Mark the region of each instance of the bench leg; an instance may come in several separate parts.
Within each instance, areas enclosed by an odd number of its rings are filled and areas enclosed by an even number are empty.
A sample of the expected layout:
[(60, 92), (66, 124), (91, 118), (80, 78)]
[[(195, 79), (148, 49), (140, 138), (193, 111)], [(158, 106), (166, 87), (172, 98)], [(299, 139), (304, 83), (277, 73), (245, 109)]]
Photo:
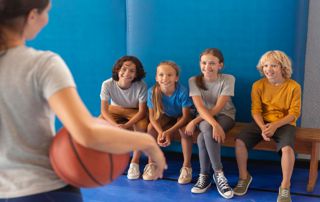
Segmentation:
[(318, 169), (319, 151), (320, 143), (314, 142), (312, 144), (311, 158), (310, 161), (309, 178), (308, 184), (307, 187), (307, 192), (312, 192), (316, 183), (318, 175)]

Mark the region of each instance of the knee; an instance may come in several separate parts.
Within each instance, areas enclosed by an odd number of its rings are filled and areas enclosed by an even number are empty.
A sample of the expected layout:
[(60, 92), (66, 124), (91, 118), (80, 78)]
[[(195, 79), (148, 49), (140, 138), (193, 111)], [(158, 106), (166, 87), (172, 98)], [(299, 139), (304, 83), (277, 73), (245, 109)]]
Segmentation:
[(202, 121), (201, 123), (200, 121), (199, 128), (201, 132), (205, 132), (211, 130), (212, 128), (210, 124), (206, 121)]
[(281, 148), (282, 155), (283, 154), (293, 154), (294, 152), (291, 146), (285, 146)]
[(134, 129), (135, 131), (146, 132), (148, 128), (148, 123), (146, 119), (143, 119), (139, 121), (134, 125)]
[(186, 134), (184, 129), (180, 129), (178, 130), (180, 135), (181, 139), (192, 139), (192, 137), (187, 135), (188, 134)]
[(202, 132), (201, 134), (200, 132), (197, 138), (197, 144), (200, 145), (204, 144), (204, 140)]
[(246, 146), (244, 142), (240, 139), (237, 138), (235, 141), (235, 144), (236, 148), (246, 148)]

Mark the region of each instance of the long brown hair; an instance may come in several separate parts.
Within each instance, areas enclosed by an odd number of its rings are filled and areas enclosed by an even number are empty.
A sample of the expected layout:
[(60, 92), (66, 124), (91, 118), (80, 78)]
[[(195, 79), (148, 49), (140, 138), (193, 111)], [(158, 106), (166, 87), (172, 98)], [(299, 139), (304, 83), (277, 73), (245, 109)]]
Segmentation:
[[(154, 117), (157, 121), (159, 119), (164, 112), (164, 109), (162, 101), (162, 94), (160, 86), (157, 81), (153, 88), (152, 97), (152, 101), (154, 113)], [(163, 61), (158, 64), (157, 69), (162, 65), (167, 65), (173, 68), (176, 72), (176, 76), (179, 76), (180, 70), (179, 66), (174, 62), (172, 61)]]
[[(200, 55), (200, 60), (201, 62), (201, 58), (204, 54), (205, 55), (209, 54), (214, 56), (218, 58), (219, 59), (219, 63), (223, 63), (224, 62), (224, 58), (222, 53), (219, 49), (215, 48), (207, 48), (209, 49), (205, 49)], [(195, 80), (196, 84), (199, 88), (204, 90), (208, 90), (205, 85), (204, 81), (204, 77), (202, 73), (196, 77)]]
[(24, 28), (29, 14), (33, 9), (37, 9), (37, 10), (40, 14), (48, 5), (50, 1), (48, 0), (0, 0), (0, 50), (5, 51), (8, 47), (7, 40), (7, 36), (5, 36), (4, 29), (6, 29), (17, 33), (22, 34)]

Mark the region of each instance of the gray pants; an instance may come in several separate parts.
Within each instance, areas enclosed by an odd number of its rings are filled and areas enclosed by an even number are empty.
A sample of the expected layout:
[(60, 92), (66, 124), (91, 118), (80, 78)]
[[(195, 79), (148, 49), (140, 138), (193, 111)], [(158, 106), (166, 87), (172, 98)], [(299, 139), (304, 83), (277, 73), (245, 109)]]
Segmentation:
[[(223, 167), (221, 161), (221, 145), (213, 139), (212, 134), (212, 126), (206, 121), (202, 121), (199, 125), (200, 132), (197, 139), (197, 142), (199, 150), (200, 172), (200, 173), (205, 175), (209, 175), (212, 167), (214, 171), (221, 170)], [(233, 119), (225, 115), (219, 115), (215, 117), (216, 121), (220, 124), (224, 131), (226, 132), (232, 128), (234, 126), (235, 122)]]

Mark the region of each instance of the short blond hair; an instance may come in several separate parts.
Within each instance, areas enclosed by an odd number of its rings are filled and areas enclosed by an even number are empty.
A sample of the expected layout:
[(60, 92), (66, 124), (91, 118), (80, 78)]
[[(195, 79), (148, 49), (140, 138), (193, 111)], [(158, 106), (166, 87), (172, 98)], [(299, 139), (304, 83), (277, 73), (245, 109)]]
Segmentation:
[(278, 50), (271, 50), (273, 51), (269, 51), (262, 55), (258, 63), (257, 68), (262, 76), (264, 76), (263, 69), (263, 65), (266, 61), (270, 60), (274, 60), (280, 64), (282, 72), (282, 76), (286, 79), (287, 79), (291, 78), (292, 72), (292, 66), (291, 61), (287, 55), (283, 52)]

